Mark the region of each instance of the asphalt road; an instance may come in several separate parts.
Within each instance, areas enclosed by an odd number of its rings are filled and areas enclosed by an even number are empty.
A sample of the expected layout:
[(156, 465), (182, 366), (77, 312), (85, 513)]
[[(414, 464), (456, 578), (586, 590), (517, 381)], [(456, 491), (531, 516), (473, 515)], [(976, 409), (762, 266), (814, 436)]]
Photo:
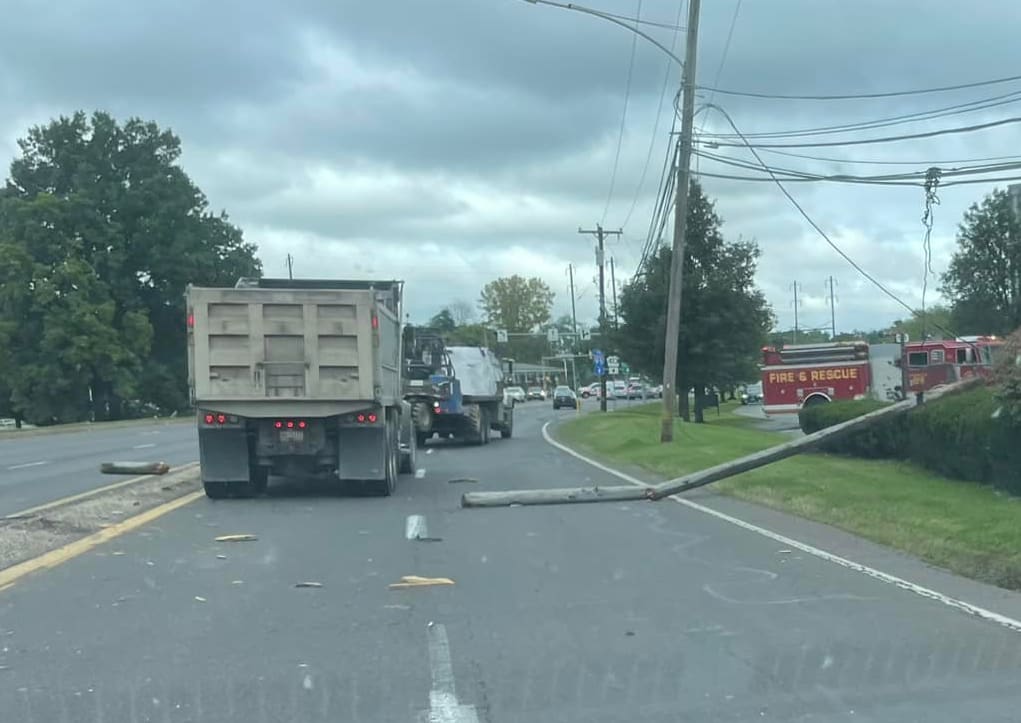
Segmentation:
[[(269, 498), (212, 502), (202, 499), (61, 566), (34, 574), (0, 593), (0, 708), (6, 721), (74, 723), (156, 721), (478, 721), (534, 723), (558, 721), (1016, 721), (1021, 707), (1021, 634), (812, 555), (784, 548), (769, 538), (686, 506), (665, 502), (474, 510), (458, 508), (464, 490), (621, 483), (610, 475), (553, 448), (540, 439), (541, 424), (555, 415), (547, 404), (532, 403), (519, 409), (514, 440), (496, 440), (486, 448), (437, 445), (421, 457), (422, 479), (403, 478), (396, 498), (349, 497), (312, 487), (273, 485)], [(448, 577), (456, 584), (398, 590), (387, 587), (406, 575)], [(255, 533), (253, 542), (215, 543), (215, 535)], [(304, 581), (322, 583), (320, 588), (294, 587)]]
[(99, 472), (100, 463), (108, 461), (165, 461), (173, 467), (198, 460), (196, 424), (186, 422), (176, 422), (36, 435), (18, 437), (12, 431), (0, 436), (0, 516), (9, 515), (34, 506), (93, 489), (118, 479)]

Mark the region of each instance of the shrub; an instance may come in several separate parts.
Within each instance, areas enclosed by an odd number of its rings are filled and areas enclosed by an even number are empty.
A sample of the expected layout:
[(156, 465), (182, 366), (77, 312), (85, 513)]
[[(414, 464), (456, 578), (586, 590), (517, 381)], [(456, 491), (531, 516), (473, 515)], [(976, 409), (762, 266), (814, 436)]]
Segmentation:
[[(861, 430), (843, 438), (827, 442), (822, 447), (823, 451), (868, 458), (902, 457), (905, 439), (904, 421), (900, 416), (879, 422), (867, 429)], [(827, 428), (885, 407), (888, 403), (870, 399), (853, 401), (840, 401), (811, 405), (802, 409), (799, 413), (799, 422), (803, 431), (807, 434)]]
[[(878, 423), (867, 429), (824, 445), (824, 451), (867, 458), (888, 457), (906, 459), (948, 477), (990, 484), (1013, 494), (1021, 495), (1021, 425), (1006, 409), (1002, 387), (982, 387), (949, 397)], [(806, 432), (817, 431), (885, 406), (882, 402), (865, 400), (857, 402), (836, 402), (803, 409), (799, 417)]]

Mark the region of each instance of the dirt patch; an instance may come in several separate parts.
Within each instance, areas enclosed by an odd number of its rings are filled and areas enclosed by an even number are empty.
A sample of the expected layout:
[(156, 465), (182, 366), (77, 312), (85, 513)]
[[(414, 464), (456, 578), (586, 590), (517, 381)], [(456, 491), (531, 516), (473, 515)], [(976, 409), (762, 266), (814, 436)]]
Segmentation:
[(104, 492), (60, 506), (25, 515), (0, 519), (0, 570), (28, 560), (123, 521), (144, 511), (200, 489), (199, 471), (197, 466), (171, 472), (165, 476), (143, 478), (136, 483)]

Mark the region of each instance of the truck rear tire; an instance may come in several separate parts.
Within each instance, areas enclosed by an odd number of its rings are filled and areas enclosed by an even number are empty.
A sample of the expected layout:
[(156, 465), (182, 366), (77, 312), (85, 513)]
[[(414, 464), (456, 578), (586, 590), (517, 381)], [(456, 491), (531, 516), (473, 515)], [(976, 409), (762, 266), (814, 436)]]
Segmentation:
[(512, 437), (513, 429), (513, 415), (509, 415), (508, 419), (502, 426), (500, 430), (501, 436), (504, 439), (508, 439)]
[(394, 493), (400, 466), (399, 435), (395, 423), (392, 418), (388, 417), (386, 423), (386, 453), (384, 479), (370, 481), (366, 485), (370, 491), (379, 496), (387, 497)]
[(400, 473), (405, 474), (414, 474), (416, 470), (417, 440), (417, 434), (412, 434), (409, 438), (409, 448), (407, 452), (401, 452), (400, 457)]

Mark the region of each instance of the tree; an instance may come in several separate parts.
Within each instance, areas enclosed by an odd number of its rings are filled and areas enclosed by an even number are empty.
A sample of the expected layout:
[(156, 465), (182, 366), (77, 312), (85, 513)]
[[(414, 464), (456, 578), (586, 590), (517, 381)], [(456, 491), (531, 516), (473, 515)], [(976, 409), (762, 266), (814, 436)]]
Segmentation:
[(996, 189), (979, 204), (973, 204), (965, 214), (957, 235), (958, 247), (943, 278), (943, 292), (952, 303), (954, 327), (959, 334), (989, 334), (1004, 335), (1021, 326), (1021, 223), (1013, 210), (1010, 197), (1005, 190)]
[(554, 295), (545, 282), (535, 277), (527, 279), (518, 275), (500, 278), (486, 284), (481, 293), (480, 304), (490, 325), (511, 332), (532, 332), (549, 321)]
[(910, 340), (920, 341), (927, 339), (942, 339), (953, 335), (947, 333), (953, 326), (952, 311), (947, 305), (936, 305), (926, 309), (924, 314), (917, 310), (912, 313), (911, 317), (895, 321), (891, 327), (884, 334), (887, 340), (900, 333), (907, 333)]
[(170, 410), (187, 406), (184, 290), (187, 284), (230, 286), (240, 277), (260, 274), (254, 248), (224, 214), (211, 214), (204, 196), (177, 163), (181, 152), (179, 138), (155, 124), (132, 118), (120, 126), (109, 114), (80, 112), (28, 130), (0, 198), (0, 329), (10, 338), (14, 356), (0, 362), (8, 368), (9, 403), (15, 412), (41, 422), (77, 420), (88, 416), (90, 390), (101, 418), (125, 415), (125, 402), (151, 403)]
[[(763, 294), (754, 287), (754, 276), (759, 250), (754, 242), (725, 242), (720, 230), (721, 220), (697, 183), (691, 183), (678, 361), (677, 390), (696, 389), (696, 421), (700, 421), (705, 389), (712, 386), (725, 389), (756, 376), (760, 349), (775, 321)], [(658, 377), (662, 369), (668, 285), (672, 250), (663, 246), (648, 262), (643, 273), (625, 286), (620, 296), (621, 328), (614, 338), (619, 350), (635, 369)], [(680, 414), (688, 419), (687, 394), (681, 394)]]
[(453, 316), (449, 308), (444, 308), (429, 320), (428, 327), (444, 333), (453, 331), (457, 326)]
[(472, 305), (468, 302), (462, 299), (456, 299), (447, 307), (451, 314), (456, 325), (462, 326), (475, 322), (475, 311)]

